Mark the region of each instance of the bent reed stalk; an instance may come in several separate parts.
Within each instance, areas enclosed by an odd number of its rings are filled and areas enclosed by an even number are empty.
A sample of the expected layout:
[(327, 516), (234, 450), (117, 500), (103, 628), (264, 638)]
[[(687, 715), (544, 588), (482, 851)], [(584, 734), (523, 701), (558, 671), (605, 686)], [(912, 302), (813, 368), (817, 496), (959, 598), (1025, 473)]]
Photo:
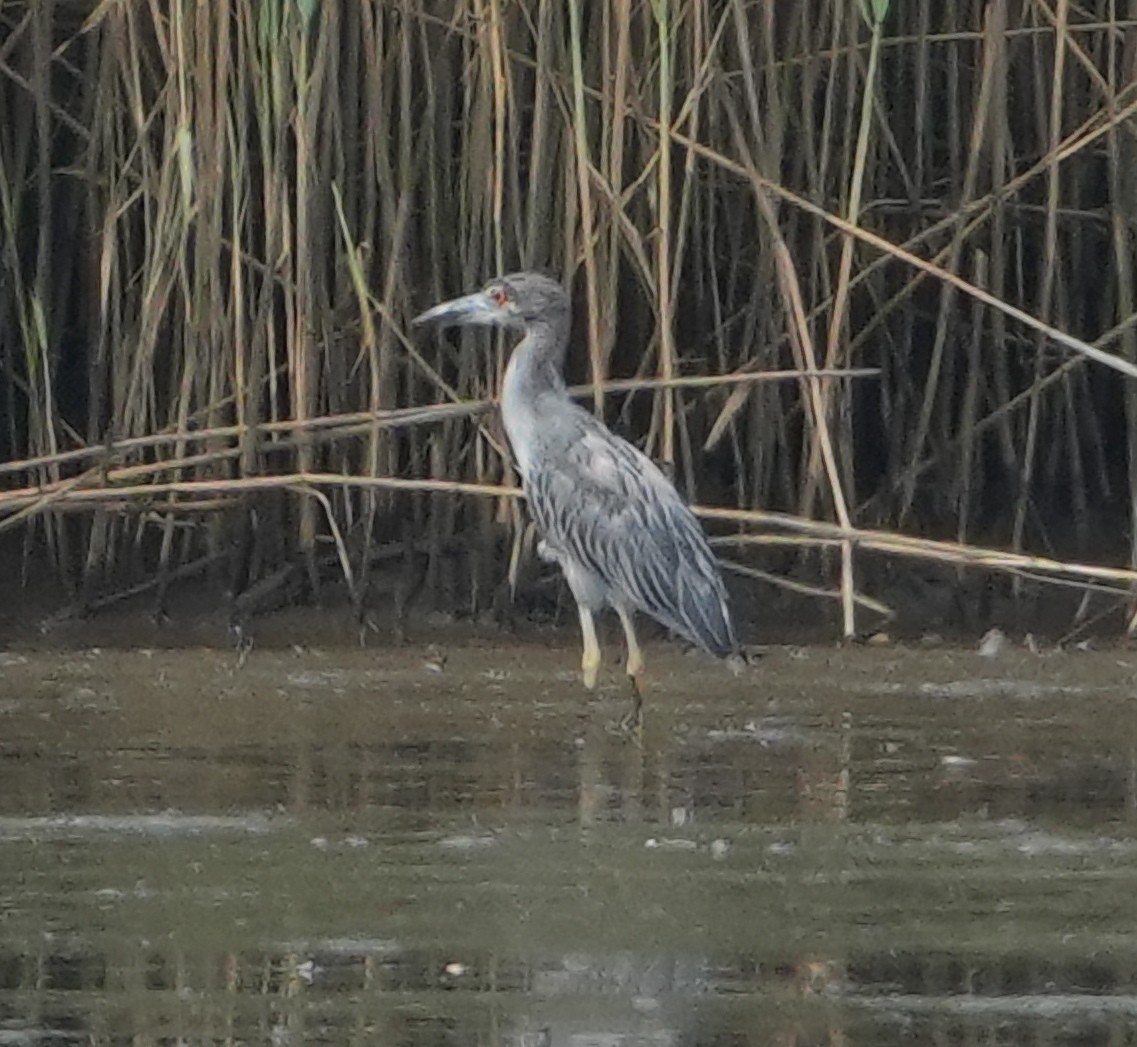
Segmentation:
[[(950, 0), (934, 5), (833, 0), (787, 5), (697, 0), (563, 4), (552, 0), (363, 0), (350, 4), (265, 0), (193, 5), (56, 1), (0, 5), (0, 531), (82, 596), (209, 561), (235, 539), (259, 545), (248, 587), (290, 563), (303, 563), (311, 590), (323, 584), (316, 543), (327, 542), (359, 608), (366, 597), (372, 551), (411, 530), (428, 538), (427, 586), (441, 585), (446, 544), (463, 535), (475, 551), (445, 590), (476, 610), (522, 538), (510, 461), (492, 409), (505, 352), (467, 335), (409, 342), (402, 327), (415, 310), (510, 268), (543, 267), (573, 283), (579, 305), (572, 363), (578, 393), (667, 467), (734, 545), (739, 569), (767, 576), (793, 563), (839, 587), (847, 636), (857, 629), (856, 608), (881, 609), (856, 586), (860, 551), (1109, 585), (1124, 598), (1137, 558), (1137, 321), (1133, 297), (1137, 90), (1137, 22), (1114, 0), (1093, 11), (1058, 0)], [(270, 534), (245, 509), (250, 496), (276, 498)], [(794, 521), (798, 543), (775, 543)]]

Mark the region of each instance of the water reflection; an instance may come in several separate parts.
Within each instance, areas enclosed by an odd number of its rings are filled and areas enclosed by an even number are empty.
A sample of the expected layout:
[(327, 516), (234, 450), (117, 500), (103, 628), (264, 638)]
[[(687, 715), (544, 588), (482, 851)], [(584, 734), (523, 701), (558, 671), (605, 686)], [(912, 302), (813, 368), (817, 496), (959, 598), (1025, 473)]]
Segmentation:
[(775, 652), (745, 680), (713, 678), (702, 663), (666, 656), (642, 737), (631, 740), (609, 729), (622, 709), (622, 694), (586, 702), (559, 653), (475, 650), (453, 654), (443, 675), (425, 669), (416, 653), (257, 653), (240, 673), (225, 652), (113, 653), (7, 658), (0, 723), (0, 1043), (236, 1042), (611, 1047), (677, 1045), (1122, 1042), (1137, 1015), (1137, 841), (1134, 837), (1137, 735), (1129, 710), (1132, 667), (1118, 656), (1014, 663), (995, 676), (990, 661), (947, 652)]

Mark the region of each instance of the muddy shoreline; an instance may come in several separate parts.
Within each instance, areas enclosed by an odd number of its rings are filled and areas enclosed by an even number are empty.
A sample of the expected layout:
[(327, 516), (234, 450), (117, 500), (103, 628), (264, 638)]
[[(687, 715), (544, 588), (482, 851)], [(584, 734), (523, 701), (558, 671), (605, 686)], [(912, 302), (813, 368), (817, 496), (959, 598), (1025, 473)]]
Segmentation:
[[(301, 646), (376, 649), (456, 645), (576, 648), (580, 633), (567, 591), (538, 603), (523, 598), (475, 613), (436, 606), (421, 598), (406, 608), (388, 587), (370, 602), (362, 624), (337, 586), (326, 587), (321, 604), (293, 602), (242, 617), (238, 633), (231, 602), (213, 586), (183, 584), (172, 589), (161, 614), (147, 595), (116, 602), (87, 613), (57, 585), (43, 582), (22, 586), (11, 571), (0, 607), (0, 649), (62, 651), (92, 647), (135, 649), (234, 649), (242, 636), (255, 647), (273, 650)], [(1037, 587), (1018, 600), (944, 577), (912, 575), (868, 590), (882, 595), (895, 612), (891, 619), (863, 609), (858, 615), (858, 642), (909, 647), (975, 649), (992, 628), (1005, 636), (1008, 647), (1129, 649), (1133, 642), (1124, 635), (1125, 607), (1118, 598), (1093, 597), (1083, 607), (1079, 590), (1054, 586)], [(739, 639), (748, 647), (796, 645), (831, 647), (842, 644), (838, 601), (807, 597), (768, 585), (732, 587)], [(636, 621), (642, 639), (651, 645), (683, 650), (685, 645), (642, 614)], [(606, 614), (600, 623), (602, 641), (609, 650), (623, 646), (615, 616)]]

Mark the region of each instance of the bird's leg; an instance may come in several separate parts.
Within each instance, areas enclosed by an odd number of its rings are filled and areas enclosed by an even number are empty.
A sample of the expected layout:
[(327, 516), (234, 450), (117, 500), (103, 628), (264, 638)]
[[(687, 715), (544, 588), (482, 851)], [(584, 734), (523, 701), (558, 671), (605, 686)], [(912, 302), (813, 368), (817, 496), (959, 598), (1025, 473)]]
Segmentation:
[(642, 703), (641, 682), (645, 664), (643, 655), (636, 638), (632, 613), (625, 607), (617, 606), (616, 609), (625, 634), (627, 650), (626, 672), (631, 684), (633, 699), (633, 707), (627, 719), (627, 725), (637, 727), (642, 726)]
[(591, 610), (582, 604), (578, 604), (578, 611), (582, 632), (583, 645), (582, 668), (583, 681), (586, 688), (592, 691), (596, 686), (599, 668), (601, 663), (601, 654)]
[(645, 665), (644, 658), (636, 637), (632, 614), (627, 608), (617, 605), (616, 609), (625, 633), (627, 652), (626, 673), (633, 680), (633, 685), (638, 690)]

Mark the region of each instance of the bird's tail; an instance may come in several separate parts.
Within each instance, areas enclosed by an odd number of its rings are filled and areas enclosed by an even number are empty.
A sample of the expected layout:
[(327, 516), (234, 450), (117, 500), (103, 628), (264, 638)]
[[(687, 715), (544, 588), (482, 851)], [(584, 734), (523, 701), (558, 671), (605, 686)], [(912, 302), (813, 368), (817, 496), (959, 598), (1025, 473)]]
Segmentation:
[(729, 606), (725, 592), (717, 591), (712, 594), (703, 594), (701, 599), (690, 601), (688, 612), (685, 616), (688, 628), (684, 630), (689, 639), (708, 652), (720, 658), (729, 658), (738, 655), (739, 650)]

